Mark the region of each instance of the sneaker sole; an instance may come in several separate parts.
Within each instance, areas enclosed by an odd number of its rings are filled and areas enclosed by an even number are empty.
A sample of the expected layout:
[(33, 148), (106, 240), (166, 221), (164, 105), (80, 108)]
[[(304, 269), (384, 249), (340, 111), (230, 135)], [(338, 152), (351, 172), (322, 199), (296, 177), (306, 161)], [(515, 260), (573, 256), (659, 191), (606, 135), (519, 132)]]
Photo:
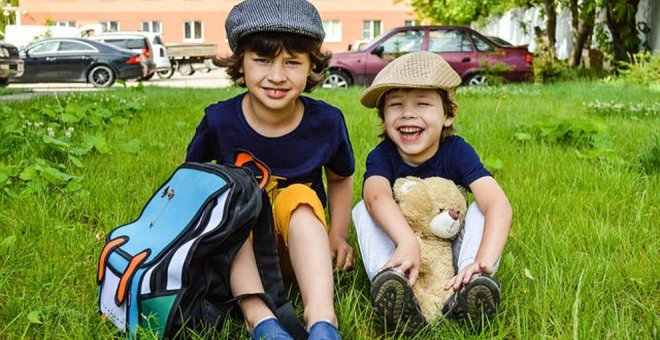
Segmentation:
[(497, 311), (499, 305), (500, 299), (499, 289), (495, 283), (491, 280), (483, 277), (477, 277), (464, 287), (465, 291), (457, 296), (458, 307), (460, 306), (458, 314), (460, 319), (467, 319), (473, 323), (482, 324), (493, 319)]
[(373, 305), (377, 312), (383, 319), (387, 325), (395, 326), (400, 325), (404, 325), (413, 330), (420, 328), (425, 322), (417, 300), (412, 291), (406, 279), (399, 274), (392, 271), (389, 271), (377, 276), (372, 285), (371, 290), (371, 294)]

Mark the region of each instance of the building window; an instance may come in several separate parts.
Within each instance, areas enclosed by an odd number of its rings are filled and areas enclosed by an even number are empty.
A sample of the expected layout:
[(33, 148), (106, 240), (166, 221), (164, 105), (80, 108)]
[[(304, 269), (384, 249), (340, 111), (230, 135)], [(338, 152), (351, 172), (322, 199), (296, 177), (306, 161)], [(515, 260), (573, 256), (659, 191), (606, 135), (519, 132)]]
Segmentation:
[(203, 21), (188, 21), (184, 23), (184, 41), (203, 41)]
[(56, 21), (54, 24), (55, 26), (60, 27), (76, 27), (76, 22), (74, 21)]
[(143, 21), (142, 24), (142, 31), (147, 32), (153, 33), (160, 34), (162, 33), (161, 22), (159, 21)]
[(341, 21), (337, 20), (323, 20), (323, 27), (326, 34), (324, 41), (327, 42), (342, 42), (342, 28)]
[(404, 26), (408, 27), (411, 26), (416, 26), (420, 25), (420, 22), (417, 20), (405, 20), (404, 22)]
[(120, 30), (120, 26), (118, 21), (103, 21), (99, 23), (104, 27), (104, 31), (109, 32), (116, 32)]
[(370, 40), (380, 35), (382, 31), (382, 24), (381, 20), (366, 20), (364, 21), (363, 22), (363, 39), (368, 39)]

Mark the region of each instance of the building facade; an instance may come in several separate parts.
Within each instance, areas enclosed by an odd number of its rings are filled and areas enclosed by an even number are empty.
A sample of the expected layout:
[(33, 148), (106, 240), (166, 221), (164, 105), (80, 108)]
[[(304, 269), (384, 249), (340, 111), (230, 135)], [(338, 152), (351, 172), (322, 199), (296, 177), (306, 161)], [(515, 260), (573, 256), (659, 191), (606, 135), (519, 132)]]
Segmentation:
[[(227, 16), (232, 7), (241, 1), (235, 0), (21, 0), (17, 17), (22, 25), (43, 25), (48, 22), (60, 26), (80, 27), (87, 24), (103, 24), (108, 31), (146, 31), (160, 33), (164, 42), (168, 44), (207, 43), (216, 44), (218, 54), (226, 54), (230, 52), (225, 33), (224, 24)], [(345, 51), (357, 41), (369, 40), (394, 27), (415, 24), (413, 10), (408, 1), (400, 1), (395, 4), (393, 0), (316, 0), (311, 2), (319, 9), (326, 33), (324, 48), (333, 52)]]

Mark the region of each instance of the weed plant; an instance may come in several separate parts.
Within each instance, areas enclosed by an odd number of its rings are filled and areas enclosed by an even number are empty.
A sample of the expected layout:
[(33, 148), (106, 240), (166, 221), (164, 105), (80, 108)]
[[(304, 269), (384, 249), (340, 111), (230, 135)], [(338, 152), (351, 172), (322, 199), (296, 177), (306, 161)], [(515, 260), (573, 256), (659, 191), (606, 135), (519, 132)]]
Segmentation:
[[(656, 272), (660, 245), (658, 227), (660, 182), (658, 178), (658, 115), (633, 116), (611, 114), (595, 117), (582, 103), (591, 101), (653, 104), (658, 95), (647, 87), (599, 83), (560, 83), (544, 86), (532, 85), (461, 89), (456, 96), (460, 106), (456, 125), (459, 134), (472, 144), (490, 167), (512, 203), (515, 221), (496, 276), (502, 283), (502, 304), (494, 323), (477, 335), (446, 320), (434, 323), (412, 337), (418, 339), (459, 338), (658, 338), (660, 281)], [(0, 197), (0, 338), (64, 338), (69, 339), (112, 338), (120, 335), (109, 322), (102, 322), (97, 313), (96, 265), (106, 234), (113, 228), (134, 220), (151, 194), (182, 161), (186, 147), (207, 105), (240, 94), (240, 89), (170, 89), (149, 87), (140, 92), (129, 89), (114, 89), (94, 95), (75, 95), (68, 101), (78, 103), (75, 110), (52, 97), (41, 97), (32, 101), (2, 103), (0, 123), (0, 162), (5, 167), (20, 167), (18, 177), (7, 173)], [(369, 283), (359, 259), (354, 270), (336, 276), (336, 309), (344, 339), (404, 338), (384, 333), (369, 303)], [(380, 123), (376, 113), (359, 106), (360, 87), (343, 91), (317, 90), (311, 95), (336, 105), (344, 112), (356, 158), (354, 204), (360, 199), (366, 155), (379, 141)], [(38, 158), (56, 170), (78, 178), (76, 190), (67, 190), (73, 178), (61, 183), (43, 180), (33, 189), (19, 176)], [(95, 125), (81, 117), (68, 140), (62, 115), (72, 111), (90, 118), (101, 107), (126, 120), (114, 125), (107, 117)], [(185, 334), (189, 339), (248, 338), (239, 321), (233, 321), (218, 334), (209, 329)], [(578, 131), (591, 122), (598, 128), (589, 133), (557, 138), (543, 137), (544, 121), (561, 122), (563, 130)], [(22, 135), (6, 131), (18, 128), (14, 121), (43, 113), (49, 107), (61, 118), (40, 118), (44, 125), (21, 128)], [(68, 158), (74, 148), (89, 148), (88, 137), (102, 135), (105, 143), (97, 144), (75, 162)], [(592, 137), (604, 139), (609, 157), (583, 157), (600, 146)], [(290, 295), (300, 310), (301, 300), (294, 288)], [(130, 115), (125, 109), (131, 102), (139, 105)], [(355, 235), (352, 230), (349, 241), (357, 251)], [(43, 176), (43, 170), (35, 169), (32, 176)], [(69, 144), (67, 148), (43, 136)], [(55, 137), (49, 135), (48, 127), (52, 127)]]

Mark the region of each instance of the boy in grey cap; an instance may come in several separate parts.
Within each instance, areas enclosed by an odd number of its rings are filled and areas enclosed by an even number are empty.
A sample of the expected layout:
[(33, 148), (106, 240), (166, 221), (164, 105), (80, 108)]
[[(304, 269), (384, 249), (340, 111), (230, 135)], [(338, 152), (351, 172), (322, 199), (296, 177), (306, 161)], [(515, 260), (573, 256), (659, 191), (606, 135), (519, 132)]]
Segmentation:
[[(330, 56), (319, 50), (325, 35), (319, 14), (312, 4), (303, 0), (248, 0), (234, 6), (225, 23), (229, 45), (234, 55), (220, 61), (235, 84), (247, 88), (246, 92), (208, 107), (187, 150), (186, 161), (232, 163), (236, 149), (248, 150), (271, 169), (271, 181), (266, 188), (272, 202), (274, 223), (282, 257), (291, 261), (283, 260), (282, 268), (291, 267), (301, 292), (304, 308), (304, 318), (310, 339), (340, 339), (334, 310), (333, 258), (336, 270), (349, 270), (353, 265), (353, 251), (347, 241), (353, 185), (354, 158), (343, 116), (340, 110), (322, 101), (300, 96), (304, 92), (311, 92), (322, 79), (322, 72), (327, 67)], [(239, 300), (239, 306), (254, 339), (292, 339), (280, 322), (260, 297), (248, 296)], [(230, 283), (234, 296), (264, 292), (251, 241), (247, 241), (236, 256), (230, 270)], [(327, 202), (330, 219), (330, 228), (326, 222), (324, 207)], [(323, 182), (323, 171), (328, 183), (327, 200)]]

